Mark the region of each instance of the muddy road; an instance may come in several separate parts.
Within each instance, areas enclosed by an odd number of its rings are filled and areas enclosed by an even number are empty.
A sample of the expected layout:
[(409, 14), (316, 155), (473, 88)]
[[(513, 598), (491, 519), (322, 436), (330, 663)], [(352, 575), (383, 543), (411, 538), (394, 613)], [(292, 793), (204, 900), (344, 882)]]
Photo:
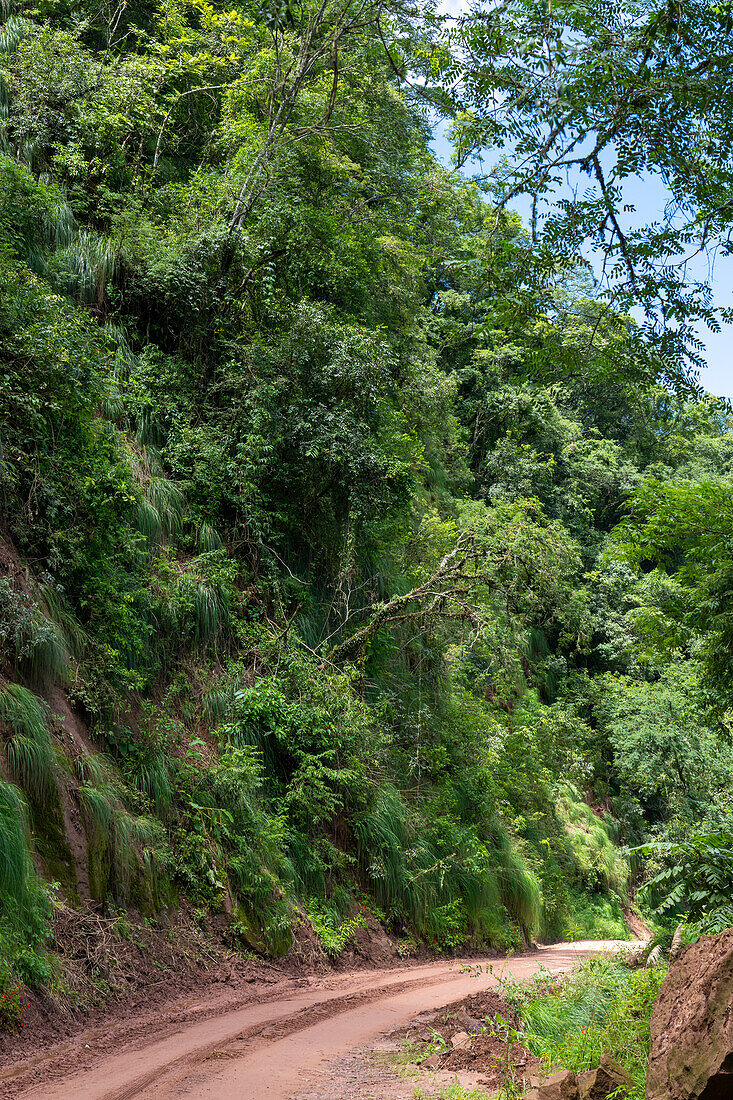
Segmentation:
[(284, 981), (262, 991), (192, 998), (107, 1026), (97, 1026), (0, 1071), (0, 1095), (38, 1100), (168, 1100), (174, 1098), (225, 1100), (285, 1100), (297, 1093), (317, 1096), (319, 1081), (325, 1080), (333, 1063), (350, 1052), (373, 1042), (381, 1035), (407, 1023), (418, 1013), (440, 1007), (476, 991), (493, 987), (501, 976), (529, 977), (540, 965), (555, 971), (570, 968), (586, 955), (620, 946), (607, 941), (550, 946), (512, 959), (494, 959), (482, 965), (480, 959), (442, 961), (384, 970), (361, 971)]

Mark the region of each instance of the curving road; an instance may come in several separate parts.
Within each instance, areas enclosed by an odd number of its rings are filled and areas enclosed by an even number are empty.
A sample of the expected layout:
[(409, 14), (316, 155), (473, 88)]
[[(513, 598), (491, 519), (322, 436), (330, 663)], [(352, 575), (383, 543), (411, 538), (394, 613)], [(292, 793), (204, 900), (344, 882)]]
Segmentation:
[(124, 1026), (96, 1027), (0, 1073), (0, 1086), (5, 1096), (53, 1100), (168, 1100), (185, 1097), (194, 1100), (284, 1100), (318, 1080), (336, 1059), (409, 1022), (419, 1012), (436, 1009), (471, 993), (496, 985), (500, 976), (529, 977), (540, 965), (553, 970), (567, 970), (588, 954), (617, 949), (621, 944), (609, 940), (549, 946), (525, 955), (500, 960), (451, 960), (380, 971), (365, 971), (285, 982), (267, 993), (236, 1004), (221, 998), (172, 1005), (168, 1011), (141, 1015)]

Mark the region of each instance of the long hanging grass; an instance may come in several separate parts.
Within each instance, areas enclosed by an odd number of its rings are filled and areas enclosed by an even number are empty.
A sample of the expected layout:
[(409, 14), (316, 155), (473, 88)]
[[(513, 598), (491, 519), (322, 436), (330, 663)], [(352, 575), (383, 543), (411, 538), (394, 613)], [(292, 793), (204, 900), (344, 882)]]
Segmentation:
[[(7, 647), (8, 655), (17, 671), (26, 678), (38, 684), (51, 681), (65, 681), (68, 676), (72, 645), (70, 637), (77, 642), (81, 629), (53, 585), (33, 585), (28, 589), (17, 589), (7, 576), (0, 583), (0, 605), (3, 619), (2, 640)], [(48, 613), (44, 613), (44, 604)]]
[(132, 775), (132, 780), (137, 788), (145, 794), (159, 816), (165, 817), (172, 803), (173, 795), (167, 760), (162, 752), (157, 752), (146, 757), (136, 765)]
[(65, 682), (69, 673), (69, 644), (63, 630), (59, 624), (46, 617), (36, 604), (27, 608), (22, 620), (18, 625), (13, 639), (16, 652), (15, 666), (22, 675), (36, 684), (58, 681)]
[(69, 247), (77, 230), (76, 222), (72, 211), (66, 198), (62, 193), (52, 192), (44, 209), (43, 224), (43, 231), (46, 242), (54, 249), (63, 249)]
[(192, 578), (193, 583), (192, 588), (194, 607), (194, 637), (197, 644), (205, 644), (215, 641), (224, 628), (228, 625), (229, 618), (227, 604), (220, 587), (202, 578)]
[(319, 853), (315, 850), (311, 838), (297, 832), (292, 832), (289, 838), (289, 854), (295, 886), (298, 893), (305, 897), (322, 897), (326, 894), (327, 884), (327, 868)]
[(496, 863), (498, 884), (501, 901), (511, 916), (521, 927), (526, 938), (530, 940), (539, 931), (542, 909), (542, 894), (537, 878), (512, 840), (500, 819), (496, 816), (492, 821), (490, 830), (492, 855)]
[[(128, 886), (131, 876), (137, 868), (142, 872), (151, 866), (150, 859), (156, 848), (160, 847), (164, 839), (164, 831), (160, 822), (151, 817), (137, 817), (122, 809), (116, 814), (113, 841), (114, 864), (117, 880), (124, 889)], [(148, 860), (144, 859), (147, 852)]]
[(103, 788), (108, 785), (113, 785), (112, 772), (109, 764), (103, 757), (96, 753), (91, 753), (83, 750), (74, 756), (73, 763), (74, 772), (78, 780), (82, 784)]
[(63, 293), (85, 304), (101, 306), (105, 298), (107, 286), (114, 278), (118, 270), (120, 255), (118, 245), (110, 239), (92, 231), (79, 230), (65, 248), (58, 251), (55, 257), (55, 283)]
[(230, 682), (221, 682), (211, 687), (203, 699), (203, 711), (206, 718), (214, 723), (230, 717), (234, 696), (234, 685)]
[(197, 543), (199, 550), (203, 553), (212, 551), (221, 548), (223, 544), (221, 537), (213, 526), (207, 522), (203, 522), (198, 529), (197, 534)]
[(136, 509), (135, 524), (138, 532), (143, 535), (147, 542), (152, 546), (156, 546), (162, 541), (163, 533), (163, 527), (160, 515), (152, 503), (143, 495), (139, 501)]
[(153, 887), (156, 866), (155, 851), (162, 845), (165, 836), (162, 824), (152, 817), (137, 817), (129, 813), (121, 803), (118, 790), (113, 782), (108, 781), (96, 787), (87, 782), (78, 788), (78, 795), (89, 837), (99, 851), (108, 853), (110, 872), (110, 887), (121, 900), (127, 897), (132, 877), (138, 872)]
[(146, 499), (155, 510), (160, 519), (160, 523), (163, 534), (168, 538), (180, 533), (185, 506), (185, 497), (181, 488), (174, 482), (162, 476), (153, 476), (145, 487)]
[(69, 654), (66, 639), (57, 625), (46, 620), (42, 628), (43, 633), (34, 641), (27, 655), (20, 659), (18, 663), (21, 670), (36, 683), (59, 681), (64, 682), (68, 675), (68, 662)]
[(146, 404), (135, 413), (135, 437), (139, 446), (159, 446), (163, 440), (163, 434), (160, 426), (155, 416), (154, 410)]
[(214, 646), (228, 628), (230, 623), (228, 600), (221, 585), (192, 571), (180, 574), (174, 596), (174, 603), (171, 609), (174, 619), (180, 628), (188, 628), (191, 632), (196, 647)]
[(107, 378), (106, 391), (102, 401), (102, 408), (105, 418), (113, 422), (117, 427), (129, 432), (132, 427), (132, 416), (125, 397), (125, 391), (137, 359), (129, 346), (127, 334), (123, 326), (106, 321), (103, 331), (108, 340), (114, 345), (115, 353)]
[(45, 704), (27, 688), (17, 684), (8, 684), (0, 693), (0, 717), (9, 731), (5, 747), (7, 761), (11, 773), (29, 795), (42, 803), (47, 801), (55, 787), (56, 755), (48, 725), (48, 710)]
[(409, 843), (406, 808), (397, 790), (386, 783), (376, 793), (368, 810), (356, 818), (354, 828), (360, 862), (380, 905), (387, 910), (391, 910), (400, 902), (404, 903), (410, 893), (406, 860)]
[(116, 810), (119, 805), (115, 789), (109, 784), (95, 786), (84, 784), (78, 788), (78, 796), (87, 822), (94, 837), (107, 844), (111, 844), (114, 832)]
[(18, 901), (22, 901), (26, 893), (28, 877), (30, 872), (30, 861), (28, 853), (28, 837), (26, 819), (26, 808), (19, 791), (11, 784), (0, 780), (0, 895), (6, 895)]
[[(15, 50), (27, 33), (35, 29), (36, 24), (16, 14), (11, 14), (0, 29), (0, 53), (9, 53)], [(6, 12), (0, 12), (4, 19)]]
[(376, 793), (368, 810), (357, 818), (354, 826), (360, 863), (379, 904), (394, 918), (407, 920), (419, 934), (430, 933), (437, 909), (452, 900), (441, 865), (441, 857), (424, 836), (412, 834), (407, 807), (396, 788), (386, 783)]
[(622, 899), (626, 899), (630, 872), (629, 862), (614, 844), (613, 826), (607, 821), (597, 816), (572, 784), (564, 783), (561, 788), (557, 804), (559, 817), (564, 826), (575, 861), (583, 877), (592, 885), (598, 884), (618, 894)]
[(64, 593), (52, 584), (39, 584), (38, 589), (39, 596), (45, 604), (52, 621), (61, 633), (61, 638), (66, 654), (78, 659), (83, 655), (87, 640), (83, 627), (74, 613)]

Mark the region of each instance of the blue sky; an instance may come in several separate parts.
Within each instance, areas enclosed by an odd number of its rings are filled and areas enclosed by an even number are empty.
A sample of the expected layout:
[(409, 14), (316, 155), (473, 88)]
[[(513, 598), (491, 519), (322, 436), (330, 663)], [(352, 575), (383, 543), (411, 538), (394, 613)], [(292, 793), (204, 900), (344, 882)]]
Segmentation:
[[(721, 333), (702, 333), (701, 337), (706, 345), (707, 369), (701, 373), (701, 383), (709, 392), (733, 399), (733, 326), (725, 326)], [(731, 272), (729, 259), (727, 272), (716, 279), (715, 288), (718, 304), (729, 304), (731, 297)]]
[[(708, 364), (701, 372), (700, 383), (711, 393), (733, 399), (733, 325), (726, 325), (717, 333), (703, 327), (698, 333), (704, 348), (703, 357)], [(691, 268), (691, 274), (698, 279), (711, 282), (714, 304), (721, 308), (733, 306), (733, 257), (718, 256), (713, 263), (707, 257), (700, 257)], [(661, 217), (667, 195), (661, 183), (651, 180), (636, 180), (627, 182), (624, 199), (636, 207), (635, 220), (655, 221)], [(445, 136), (445, 126), (441, 123), (436, 127), (433, 147), (436, 155), (447, 164), (452, 150)], [(439, 9), (454, 16), (466, 9), (466, 0), (439, 0)], [(520, 215), (523, 210), (517, 206)]]
[[(708, 364), (700, 376), (700, 383), (711, 393), (733, 399), (733, 325), (726, 325), (717, 333), (703, 327), (698, 335), (705, 348), (704, 357)], [(715, 304), (720, 308), (733, 306), (733, 257), (718, 256), (714, 261), (702, 256), (691, 267), (691, 274), (698, 278), (711, 281)], [(665, 199), (664, 189), (654, 181), (629, 181), (626, 198), (636, 206), (636, 221), (642, 217), (654, 222), (662, 215)], [(436, 127), (433, 145), (434, 152), (444, 163), (448, 163), (451, 151), (450, 145), (445, 136), (443, 123)], [(522, 213), (521, 204), (517, 204), (518, 213)]]

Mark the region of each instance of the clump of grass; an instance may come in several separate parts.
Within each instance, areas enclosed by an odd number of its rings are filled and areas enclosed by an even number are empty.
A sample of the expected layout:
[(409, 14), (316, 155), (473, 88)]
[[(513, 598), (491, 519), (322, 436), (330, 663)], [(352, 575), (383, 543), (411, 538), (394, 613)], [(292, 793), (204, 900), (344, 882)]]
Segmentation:
[(91, 846), (96, 853), (98, 866), (108, 863), (110, 876), (107, 886), (115, 896), (121, 899), (127, 898), (133, 877), (138, 872), (154, 889), (156, 871), (155, 854), (164, 842), (165, 836), (161, 823), (154, 818), (133, 816), (124, 806), (120, 798), (120, 791), (113, 781), (109, 779), (97, 785), (82, 783), (77, 792)]
[(407, 923), (419, 937), (441, 949), (458, 949), (475, 939), (495, 941), (505, 928), (507, 915), (515, 925), (517, 942), (521, 939), (519, 928), (528, 940), (538, 928), (541, 909), (541, 894), (537, 880), (498, 819), (484, 842), (473, 826), (439, 817), (431, 821), (411, 812), (397, 788), (384, 784), (374, 795), (367, 810), (358, 815), (354, 826), (360, 863), (376, 899), (394, 926)]
[(114, 279), (119, 266), (120, 257), (118, 245), (111, 239), (92, 231), (78, 230), (66, 246), (55, 254), (52, 274), (56, 285), (65, 294), (87, 304), (101, 306), (104, 301), (108, 284)]
[(82, 626), (73, 612), (66, 596), (58, 587), (52, 584), (39, 584), (38, 589), (39, 595), (46, 605), (51, 619), (60, 633), (60, 641), (64, 649), (76, 659), (80, 659), (86, 644), (86, 637)]
[(500, 820), (495, 817), (491, 829), (492, 851), (498, 867), (497, 877), (501, 900), (510, 915), (521, 927), (527, 940), (531, 940), (539, 929), (542, 910), (542, 896), (539, 883), (536, 876), (528, 866)]
[(168, 629), (182, 641), (187, 638), (197, 649), (210, 647), (216, 652), (217, 643), (227, 636), (231, 623), (229, 595), (226, 586), (220, 579), (207, 575), (206, 555), (190, 561), (185, 571), (177, 570), (169, 579), (162, 608)]
[(504, 991), (518, 1008), (522, 1022), (522, 1042), (535, 1054), (542, 1057), (548, 1069), (563, 1068), (578, 1072), (598, 1066), (604, 1053), (609, 1053), (622, 1064), (630, 1075), (634, 1085), (623, 1094), (630, 1100), (643, 1100), (650, 1041), (650, 1019), (655, 1000), (666, 971), (664, 966), (632, 970), (607, 957), (596, 957), (588, 960), (570, 976), (554, 983), (547, 981), (539, 994), (536, 986), (514, 985)]
[(150, 546), (154, 547), (180, 533), (185, 507), (185, 498), (182, 490), (176, 483), (162, 476), (152, 476), (144, 486), (143, 494), (137, 504), (136, 523), (137, 529), (145, 538)]
[(68, 679), (70, 644), (62, 622), (65, 612), (59, 599), (55, 599), (55, 590), (50, 586), (36, 586), (35, 596), (43, 599), (49, 609), (50, 618), (44, 613), (36, 599), (28, 591), (16, 590), (9, 577), (0, 580), (0, 643), (4, 644), (15, 668), (31, 682), (38, 683)]
[[(5, 996), (5, 1009), (12, 1008), (15, 999), (10, 995), (18, 977), (30, 985), (50, 984), (54, 973), (45, 949), (48, 934), (51, 908), (49, 896), (35, 871), (31, 857), (27, 807), (20, 791), (12, 784), (0, 779), (0, 997)], [(4, 1023), (0, 1019), (0, 1031)]]
[(165, 817), (171, 805), (173, 797), (171, 781), (167, 761), (162, 751), (157, 751), (149, 754), (138, 762), (131, 773), (131, 777), (134, 784), (149, 800), (158, 815)]
[(26, 808), (19, 791), (11, 784), (0, 780), (0, 895), (6, 895), (18, 901), (24, 897), (30, 870), (27, 841)]
[(209, 552), (221, 548), (223, 544), (220, 536), (214, 527), (207, 522), (203, 522), (197, 532), (197, 543), (201, 552)]
[(170, 537), (180, 532), (185, 505), (185, 497), (181, 488), (174, 482), (164, 477), (156, 476), (151, 478), (145, 489), (145, 497), (158, 515), (162, 531), (166, 537)]

